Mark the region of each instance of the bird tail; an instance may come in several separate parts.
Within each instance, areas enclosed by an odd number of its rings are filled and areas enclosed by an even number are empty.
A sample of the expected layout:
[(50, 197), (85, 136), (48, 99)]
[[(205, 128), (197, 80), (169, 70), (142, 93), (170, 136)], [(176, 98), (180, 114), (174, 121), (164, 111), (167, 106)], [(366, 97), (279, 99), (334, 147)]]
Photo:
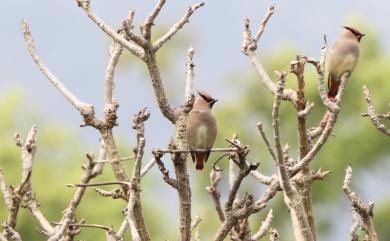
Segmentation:
[(196, 153), (195, 154), (196, 170), (203, 170), (203, 165), (205, 158), (205, 154), (207, 153), (203, 152), (198, 152)]
[(336, 101), (336, 98), (338, 91), (340, 83), (340, 81), (334, 76), (330, 74), (329, 73), (328, 80), (328, 96), (329, 100), (334, 101)]

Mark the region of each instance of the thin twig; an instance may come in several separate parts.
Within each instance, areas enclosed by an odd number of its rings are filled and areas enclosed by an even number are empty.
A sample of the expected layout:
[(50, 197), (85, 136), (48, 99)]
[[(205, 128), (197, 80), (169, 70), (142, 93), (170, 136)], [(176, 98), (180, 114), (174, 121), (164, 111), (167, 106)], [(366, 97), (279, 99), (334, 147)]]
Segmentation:
[(104, 190), (99, 188), (94, 188), (95, 192), (96, 192), (104, 197), (110, 197), (114, 199), (116, 199), (120, 198), (125, 200), (128, 198), (123, 190), (124, 189), (118, 188), (114, 188), (113, 190), (109, 191)]
[(84, 183), (74, 184), (65, 184), (65, 186), (70, 187), (94, 187), (98, 186), (115, 185), (130, 185), (130, 183), (129, 182), (117, 181), (109, 181), (107, 182), (102, 182), (92, 183), (88, 183), (82, 184)]
[(45, 216), (40, 209), (40, 206), (35, 196), (32, 192), (27, 192), (26, 197), (24, 201), (26, 205), (27, 209), (29, 209), (33, 216), (37, 221), (38, 222), (45, 233), (50, 235), (51, 234), (54, 232), (54, 229), (48, 220)]
[(114, 81), (114, 76), (115, 70), (119, 60), (121, 54), (123, 50), (123, 47), (119, 42), (115, 41), (111, 44), (110, 48), (108, 64), (107, 65), (105, 75), (105, 85), (104, 83), (105, 91), (105, 104), (112, 104), (115, 99), (114, 95), (114, 90), (115, 86)]
[(267, 23), (273, 14), (274, 12), (275, 6), (273, 5), (275, 4), (271, 5), (267, 12), (265, 17), (261, 23), (261, 24), (254, 38), (255, 41), (258, 42), (259, 42), (260, 37), (261, 37)]
[(310, 175), (310, 179), (311, 181), (318, 180), (324, 180), (324, 178), (328, 176), (328, 175), (332, 173), (332, 171), (331, 170), (325, 171), (323, 171), (321, 167), (320, 167), (317, 172), (313, 173)]
[(129, 39), (133, 41), (140, 46), (145, 47), (147, 47), (146, 46), (148, 42), (141, 36), (133, 32), (132, 29), (133, 28), (132, 23), (134, 17), (135, 11), (136, 10), (132, 9), (129, 12), (128, 16), (122, 23), (122, 24), (124, 31)]
[(115, 235), (120, 241), (120, 238), (123, 238), (127, 229), (129, 228), (129, 224), (127, 219), (125, 218), (122, 222), (122, 223), (119, 229)]
[[(105, 161), (105, 160), (107, 157), (107, 151), (104, 145), (104, 141), (101, 139), (99, 142), (99, 155), (98, 157), (99, 161)], [(105, 162), (97, 162), (97, 164), (95, 160), (96, 165), (95, 163), (92, 173), (92, 176), (95, 177), (103, 173), (103, 169), (105, 164), (103, 163)]]
[(274, 151), (270, 144), (270, 143), (267, 137), (263, 127), (263, 123), (259, 122), (257, 123), (257, 127), (268, 150), (275, 163), (277, 162), (277, 159)]
[[(268, 10), (266, 15), (254, 39), (251, 37), (250, 22), (248, 17), (245, 17), (244, 22), (243, 42), (241, 50), (244, 54), (248, 56), (252, 64), (260, 78), (261, 81), (266, 88), (275, 96), (276, 90), (276, 86), (274, 82), (273, 82), (268, 74), (265, 70), (262, 64), (255, 54), (256, 48), (257, 50), (257, 45), (263, 32), (268, 21), (274, 12), (275, 8), (273, 4)], [(291, 101), (294, 103), (296, 99), (296, 92), (291, 89), (285, 89), (282, 96), (282, 99)]]
[(199, 224), (202, 220), (199, 215), (196, 215), (192, 221), (191, 226), (191, 230), (194, 230)]
[(264, 175), (257, 170), (254, 170), (250, 172), (251, 176), (252, 176), (256, 179), (262, 183), (266, 185), (269, 185), (271, 183), (272, 179), (272, 177)]
[(156, 161), (153, 157), (142, 169), (140, 174), (141, 178), (147, 174), (152, 167), (156, 164)]
[(161, 160), (161, 154), (158, 152), (153, 152), (154, 158), (155, 159), (157, 164), (159, 168), (159, 169), (163, 175), (163, 180), (168, 184), (174, 188), (176, 189), (178, 188), (177, 184), (178, 186), (177, 180), (173, 179), (169, 176), (169, 172), (165, 167), (164, 163)]
[(259, 229), (255, 234), (251, 236), (251, 241), (256, 241), (260, 239), (266, 235), (269, 228), (271, 224), (273, 217), (273, 212), (271, 208), (267, 215), (265, 219), (261, 224), (261, 225)]
[(286, 73), (279, 73), (278, 71), (277, 75), (279, 80), (275, 97), (272, 114), (273, 118), (273, 122), (272, 125), (274, 129), (274, 138), (277, 156), (277, 164), (280, 177), (281, 184), (286, 194), (290, 199), (293, 195), (291, 185), (286, 168), (284, 160), (283, 155), (282, 147), (280, 137), (280, 113), (281, 95), (282, 95), (285, 83), (285, 79)]
[(174, 36), (185, 24), (189, 22), (189, 19), (194, 12), (205, 4), (205, 3), (202, 2), (189, 7), (187, 12), (178, 22), (174, 24), (168, 32), (156, 41), (153, 45), (154, 52), (155, 51), (156, 51), (163, 46), (164, 43), (166, 42)]
[(192, 89), (193, 85), (194, 73), (194, 66), (195, 66), (193, 62), (194, 48), (190, 47), (188, 50), (187, 55), (187, 63), (186, 79), (185, 94), (185, 98), (184, 102), (186, 106), (187, 105), (191, 102), (191, 99), (193, 99)]
[[(134, 160), (135, 158), (135, 156), (128, 156), (126, 157), (122, 157), (117, 160), (117, 162), (121, 162), (130, 160)], [(107, 159), (105, 160), (96, 160), (93, 162), (97, 164), (100, 163), (113, 163), (113, 161)]]
[(154, 8), (150, 13), (146, 19), (144, 23), (141, 28), (143, 37), (147, 40), (150, 40), (151, 36), (151, 29), (154, 23), (153, 23), (155, 19), (158, 15), (160, 11), (164, 5), (166, 1), (167, 0), (159, 0), (155, 7)]
[(227, 217), (217, 231), (212, 240), (215, 241), (220, 241), (224, 240), (227, 235), (230, 231), (234, 225), (236, 225), (239, 219), (243, 219), (247, 218), (250, 214), (258, 212), (265, 208), (269, 200), (273, 198), (276, 194), (279, 188), (279, 182), (277, 178), (274, 178), (273, 180), (261, 197), (254, 203), (249, 199), (244, 199), (244, 207), (238, 209), (234, 209)]
[[(92, 224), (76, 223), (71, 223), (73, 224), (69, 224), (69, 226), (78, 227), (94, 228), (106, 230), (106, 231), (110, 230), (110, 228), (103, 225), (97, 224)], [(58, 225), (62, 225), (61, 223), (57, 222), (50, 222), (53, 224)]]
[[(159, 149), (155, 151), (163, 154), (167, 153), (171, 154), (184, 153), (189, 153), (192, 151), (190, 150), (181, 150), (175, 149), (161, 150)], [(212, 152), (236, 152), (237, 150), (237, 148), (211, 148), (213, 149), (209, 149), (211, 153)], [(193, 149), (194, 152), (205, 152), (209, 150), (207, 149)]]
[(37, 53), (29, 27), (27, 20), (23, 20), (22, 25), (23, 32), (26, 43), (27, 43), (27, 47), (34, 61), (38, 67), (41, 71), (48, 79), (60, 92), (70, 103), (84, 115), (88, 115), (93, 116), (94, 114), (93, 106), (85, 103), (80, 100), (72, 93), (70, 91), (48, 68), (43, 62), (40, 58)]

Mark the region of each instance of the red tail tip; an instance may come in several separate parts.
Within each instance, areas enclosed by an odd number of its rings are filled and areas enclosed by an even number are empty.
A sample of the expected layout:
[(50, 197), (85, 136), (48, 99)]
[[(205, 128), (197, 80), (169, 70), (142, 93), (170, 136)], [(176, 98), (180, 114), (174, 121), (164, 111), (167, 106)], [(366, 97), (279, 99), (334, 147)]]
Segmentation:
[(333, 102), (337, 101), (336, 100), (336, 96), (328, 96), (328, 99)]
[(200, 171), (203, 170), (203, 163), (199, 164), (201, 163), (197, 163), (196, 166), (196, 170)]

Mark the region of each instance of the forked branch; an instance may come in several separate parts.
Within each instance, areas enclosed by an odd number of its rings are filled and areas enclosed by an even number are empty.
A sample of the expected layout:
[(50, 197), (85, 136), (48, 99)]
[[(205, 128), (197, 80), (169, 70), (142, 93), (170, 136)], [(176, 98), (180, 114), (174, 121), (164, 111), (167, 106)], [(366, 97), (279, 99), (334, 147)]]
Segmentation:
[(363, 93), (365, 97), (365, 99), (367, 103), (368, 109), (368, 113), (362, 116), (368, 116), (369, 118), (376, 128), (384, 134), (390, 137), (390, 129), (386, 128), (386, 126), (381, 122), (380, 118), (390, 119), (390, 113), (385, 115), (380, 115), (376, 113), (375, 108), (372, 102), (371, 95), (371, 94), (368, 88), (364, 85), (363, 86)]
[[(343, 189), (344, 191), (351, 203), (352, 207), (356, 213), (358, 213), (364, 225), (364, 229), (368, 237), (368, 241), (378, 241), (378, 238), (375, 230), (373, 217), (373, 213), (374, 203), (370, 201), (367, 208), (365, 204), (364, 204), (356, 193), (352, 191), (350, 185), (351, 185), (352, 175), (352, 167), (349, 165), (346, 170), (345, 179), (344, 178)], [(354, 236), (354, 232), (352, 232), (352, 239)]]

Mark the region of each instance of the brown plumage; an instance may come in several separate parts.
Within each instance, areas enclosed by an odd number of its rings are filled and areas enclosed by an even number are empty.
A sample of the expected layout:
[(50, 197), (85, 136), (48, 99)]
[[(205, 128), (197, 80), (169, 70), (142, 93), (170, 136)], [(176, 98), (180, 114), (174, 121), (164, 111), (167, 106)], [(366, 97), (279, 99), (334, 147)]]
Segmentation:
[(335, 102), (338, 91), (340, 83), (340, 79), (343, 74), (347, 72), (352, 73), (356, 66), (358, 62), (359, 56), (359, 43), (364, 34), (360, 33), (357, 29), (350, 27), (344, 27), (345, 29), (337, 42), (333, 46), (331, 51), (329, 65), (328, 88), (328, 98)]
[[(217, 131), (217, 124), (214, 115), (211, 110), (214, 104), (217, 100), (212, 97), (206, 92), (198, 92), (199, 96), (196, 97), (192, 110), (189, 114), (187, 125), (187, 139), (189, 146), (191, 150), (191, 156), (194, 162), (196, 162), (196, 170), (203, 170), (203, 164), (207, 161), (210, 154), (210, 150), (214, 143), (216, 137)], [(203, 152), (196, 152), (192, 149), (207, 149)]]

